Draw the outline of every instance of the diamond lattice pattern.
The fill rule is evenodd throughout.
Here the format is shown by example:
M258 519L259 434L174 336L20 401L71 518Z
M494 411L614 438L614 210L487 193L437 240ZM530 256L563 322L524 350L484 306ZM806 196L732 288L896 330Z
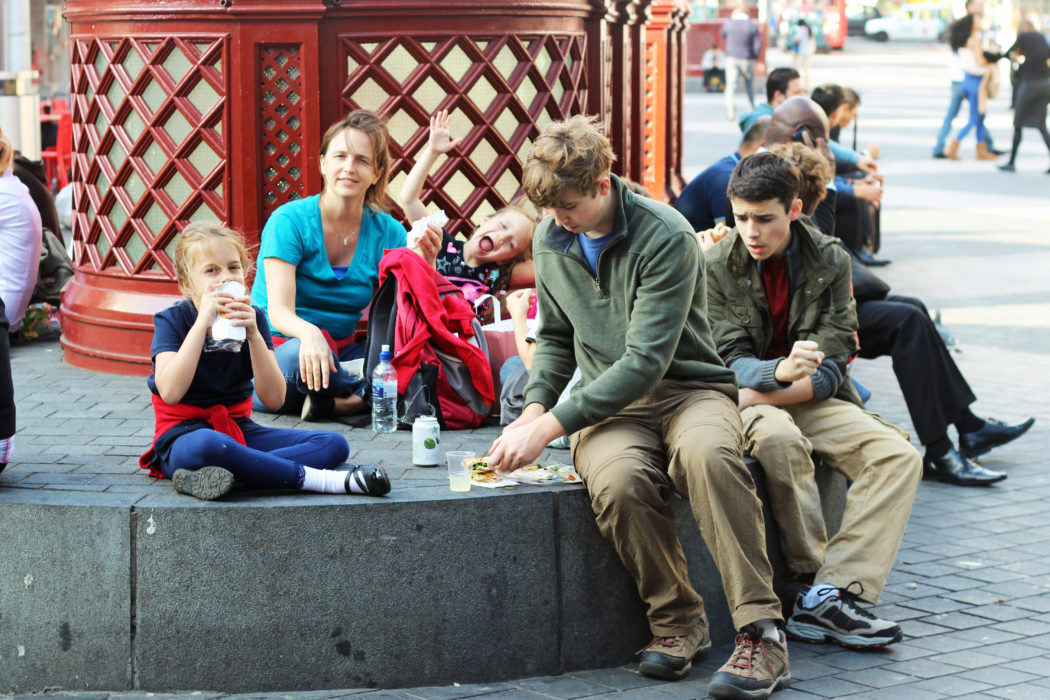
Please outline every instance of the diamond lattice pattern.
M74 182L81 183L74 191L74 227L75 264L82 269L112 272L121 276L176 279L170 253L174 238L184 224L199 219L229 220L221 185L226 174L225 103L228 91L223 66L227 49L225 38L109 38L75 41L72 48L72 66L74 134Z
M519 194L523 160L533 140L547 123L581 113L586 102L585 38L584 34L506 36L401 36L364 44L344 36L341 42L341 59L347 67L342 95L344 110L368 108L388 117L392 137L391 191L397 192L416 157L426 146L430 115L439 108L450 111L453 135L466 137L460 147L436 165L423 196L432 209L442 208L450 218L449 231L463 233Z
M302 198L305 193L305 153L301 147L303 140L303 97L301 52L299 45L275 45L262 47L259 69L260 99L259 107L263 136L260 160L263 177L260 183L261 204L264 222L275 208L286 202Z

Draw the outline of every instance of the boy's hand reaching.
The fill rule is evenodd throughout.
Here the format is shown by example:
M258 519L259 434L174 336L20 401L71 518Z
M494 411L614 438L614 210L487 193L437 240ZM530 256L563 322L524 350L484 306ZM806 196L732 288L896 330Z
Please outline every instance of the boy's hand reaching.
M774 373L775 378L781 382L794 382L815 374L824 358L824 353L820 351L817 342L800 340L795 342L788 357L778 363Z
M452 139L449 128L450 120L450 116L447 110L441 110L431 116L430 123L430 128L428 144L431 151L438 154L443 154L449 152L460 144L463 139L461 138Z

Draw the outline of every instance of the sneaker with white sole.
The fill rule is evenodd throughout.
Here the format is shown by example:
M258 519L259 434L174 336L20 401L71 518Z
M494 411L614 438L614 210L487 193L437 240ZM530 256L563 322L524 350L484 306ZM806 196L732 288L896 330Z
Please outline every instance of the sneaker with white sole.
M706 655L711 647L711 643L706 616L702 616L684 635L664 637L658 636L639 652L641 657L638 671L644 675L669 680L677 680L686 676L690 672L693 659Z
M825 589L826 597L812 607L805 607L805 593L800 593L796 598L792 613L784 627L792 639L813 643L833 642L852 649L878 648L900 641L903 635L901 628L897 623L879 618L857 605L858 596L844 588L838 588L829 584L816 584L813 589Z
M778 640L765 639L758 630L749 627L740 632L735 639L735 650L730 658L711 678L707 690L710 697L725 700L763 700L779 689L788 688L791 679L788 662L788 652L783 633L778 631Z
M178 469L173 473L172 480L176 491L203 500L215 500L227 494L234 486L234 477L232 473L223 468L215 466L206 466L196 470Z

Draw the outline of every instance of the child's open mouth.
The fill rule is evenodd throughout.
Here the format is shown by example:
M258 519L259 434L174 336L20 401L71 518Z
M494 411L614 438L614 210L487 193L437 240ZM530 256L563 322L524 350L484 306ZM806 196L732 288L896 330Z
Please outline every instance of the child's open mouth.
M486 253L491 252L494 248L494 244L492 240L489 236L485 235L480 238L477 244L478 249L482 252Z

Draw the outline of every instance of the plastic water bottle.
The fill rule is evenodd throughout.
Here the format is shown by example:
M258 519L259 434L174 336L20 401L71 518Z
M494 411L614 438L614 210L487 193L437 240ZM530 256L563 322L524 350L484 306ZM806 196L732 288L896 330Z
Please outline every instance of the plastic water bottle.
M381 345L380 360L375 369L372 378L372 429L378 433L393 433L397 427L397 387L398 381L397 374L391 363L392 356L389 345Z

